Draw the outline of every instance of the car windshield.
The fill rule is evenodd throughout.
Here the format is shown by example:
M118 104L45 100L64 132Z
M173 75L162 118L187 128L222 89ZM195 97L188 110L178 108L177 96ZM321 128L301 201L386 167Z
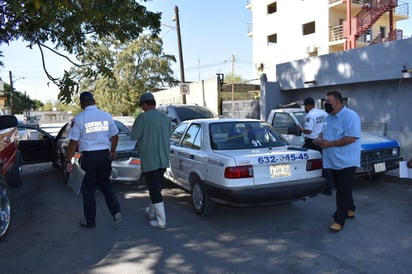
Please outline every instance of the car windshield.
M269 148L287 145L287 143L276 133L272 127L265 123L252 121L253 122L238 121L233 122L213 123L209 125L211 148L215 150L253 149L254 148Z
M204 118L214 118L214 114L209 109L198 106L191 106L187 105L183 107L176 107L176 111L181 121Z

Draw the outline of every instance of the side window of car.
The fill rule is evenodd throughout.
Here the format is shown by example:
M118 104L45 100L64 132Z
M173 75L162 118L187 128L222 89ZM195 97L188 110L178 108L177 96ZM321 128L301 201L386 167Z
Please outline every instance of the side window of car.
M294 121L290 114L286 113L276 113L273 120L273 124L272 125L279 134L288 134L288 128L296 126Z
M69 131L71 127L71 123L67 123L69 124L66 124L61 132L60 138L67 138Z
M183 143L182 146L187 148L196 149L200 149L201 145L201 126L198 124L192 124L188 130L187 131L183 139Z
M171 145L178 145L180 141L181 137L182 137L184 132L187 127L187 123L182 123L184 124L180 124L177 128L176 127L173 131L171 135Z

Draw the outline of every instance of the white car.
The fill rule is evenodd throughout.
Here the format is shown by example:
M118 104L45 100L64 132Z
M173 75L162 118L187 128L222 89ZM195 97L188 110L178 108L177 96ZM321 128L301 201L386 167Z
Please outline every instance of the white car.
M398 141L384 136L362 131L361 134L361 166L356 169L356 175L366 175L372 178L377 175L383 174L387 171L393 170L399 168L399 161L403 161L400 155L400 145ZM304 110L300 108L286 108L282 109L275 109L270 112L267 122L274 127L277 132L291 145L301 147L304 142L302 133L299 131L299 127L303 127L306 114Z
M199 119L186 121L179 124L172 133L171 140L170 166L165 173L165 178L191 193L193 206L196 213L200 215L207 215L211 213L215 202L236 206L262 205L288 202L301 199L307 196L313 196L325 189L325 182L322 176L322 165L321 154L317 151L291 147L277 134L271 126L264 122L252 119L219 119Z

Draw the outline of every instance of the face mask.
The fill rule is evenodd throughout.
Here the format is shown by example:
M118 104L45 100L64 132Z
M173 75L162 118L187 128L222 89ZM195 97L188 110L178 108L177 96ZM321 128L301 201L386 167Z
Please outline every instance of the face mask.
M335 108L333 108L331 103L326 103L324 104L325 108L325 111L328 113L332 113L334 109Z

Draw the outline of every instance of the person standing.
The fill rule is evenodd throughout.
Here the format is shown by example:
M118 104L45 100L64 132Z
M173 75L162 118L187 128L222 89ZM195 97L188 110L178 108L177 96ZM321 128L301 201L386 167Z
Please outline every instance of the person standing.
M344 105L341 93L337 91L331 91L327 93L325 104L325 110L329 114L326 119L326 124L319 138L315 140L315 143L322 147L323 164L325 169L330 173L331 178L335 184L336 190L336 210L333 215L334 223L328 228L333 232L339 232L343 228L346 218L355 218L355 206L352 191L356 168L360 166L361 140L360 142L361 130L361 122L358 114Z
M322 148L318 145L314 143L314 140L320 135L325 124L326 117L328 114L323 110L315 108L315 100L311 97L307 97L304 101L304 107L306 113L304 127L300 129L304 134L304 142L303 147L306 148L316 150L322 153ZM332 193L332 183L330 179L329 173L325 170L323 170L323 176L326 180L326 188L322 193L331 197Z
M72 122L68 137L70 139L67 154L66 168L69 173L73 168L71 160L77 149L81 154L80 164L85 173L83 180L82 187L83 207L85 220L80 221L79 226L87 228L92 228L96 226L95 220L96 214L96 200L95 198L96 186L98 186L105 198L106 203L116 224L122 222L122 217L120 211L120 206L114 192L110 181L111 169L111 162L117 156L115 154L118 141L118 129L111 115L97 108L94 98L92 93L87 91L80 94L80 101L81 107L84 111L75 116Z
M164 114L156 109L156 102L152 93L148 92L143 94L140 98L140 105L144 112L138 115L134 122L131 132L131 140L137 140L140 158L141 158L141 168L145 179L148 186L151 203L145 210L146 215L149 219L151 227L166 228L166 218L164 202L161 192L164 172L169 165L171 126L171 120Z
M322 148L312 142L321 134L324 125L327 114L325 111L316 108L314 99L311 97L307 97L304 101L304 107L306 113L304 127L300 129L304 134L304 143L303 147L305 148L312 149L316 150L322 153Z

